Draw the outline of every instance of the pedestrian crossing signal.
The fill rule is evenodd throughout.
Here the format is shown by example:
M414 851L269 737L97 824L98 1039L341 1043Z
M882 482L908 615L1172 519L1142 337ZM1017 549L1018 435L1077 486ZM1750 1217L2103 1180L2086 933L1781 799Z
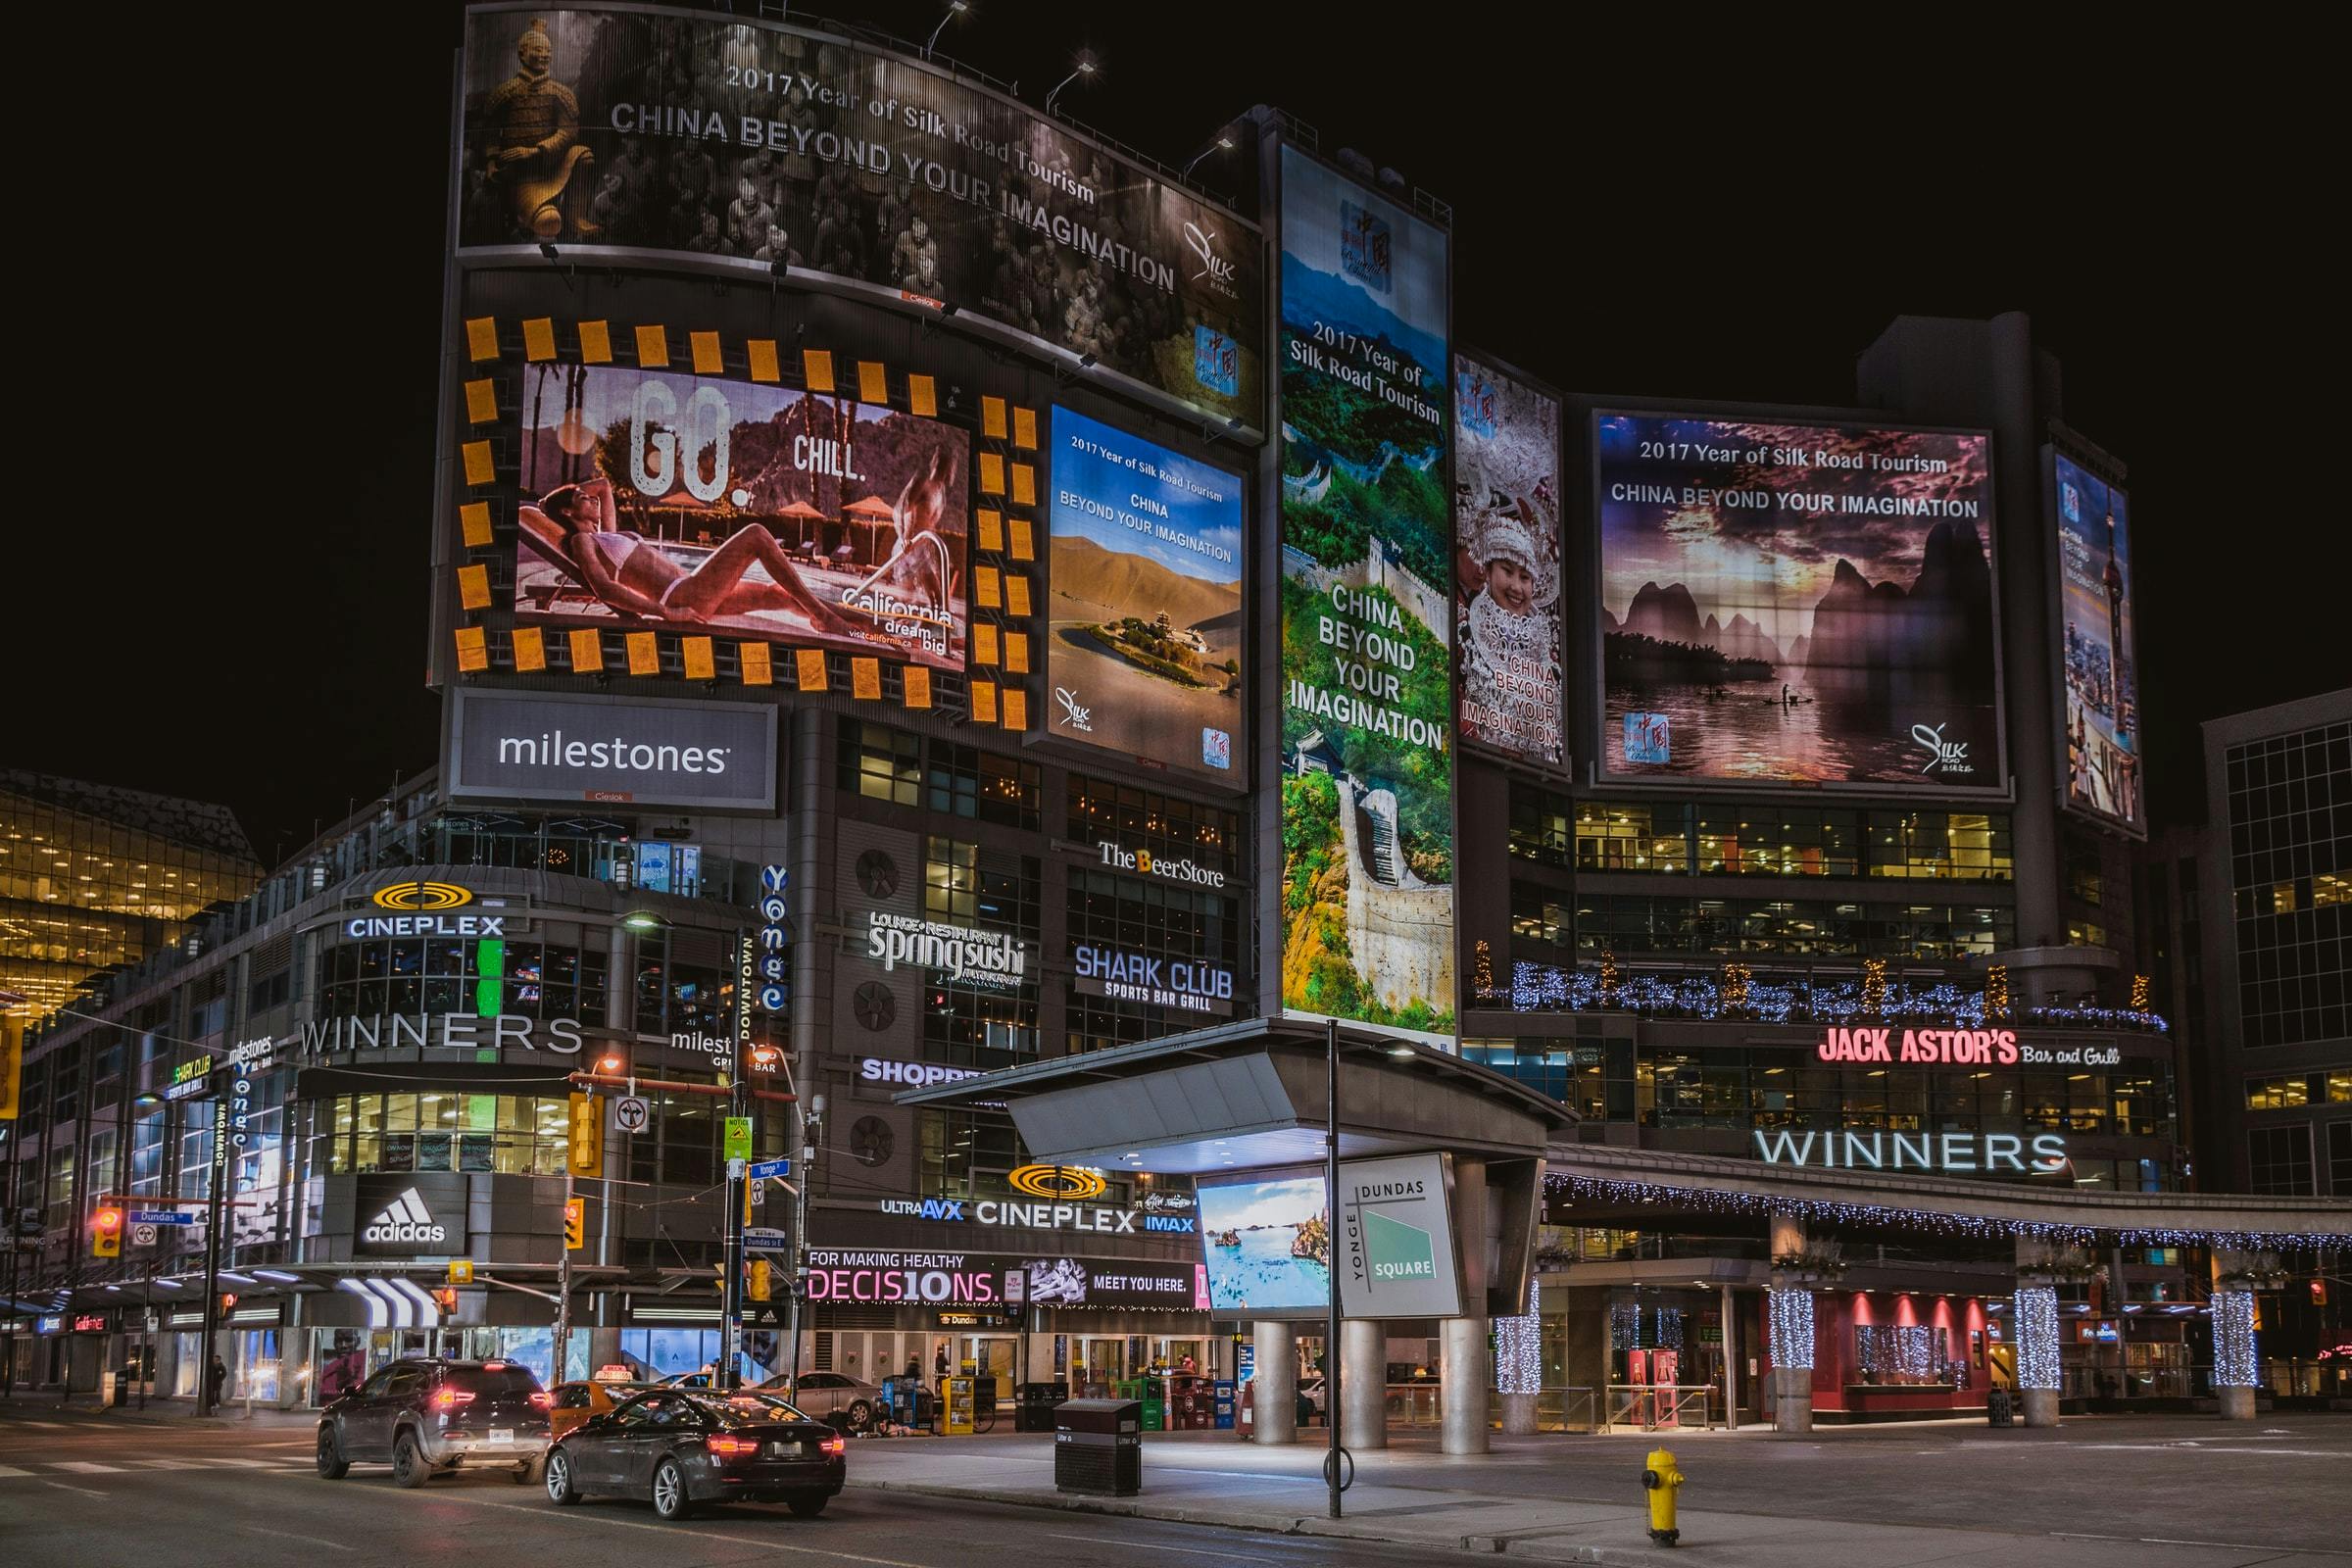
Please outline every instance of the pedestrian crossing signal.
M123 1226L123 1213L119 1207L101 1206L93 1211L90 1221L92 1255L96 1257L117 1258L121 1256Z
M571 1175L595 1177L602 1175L602 1119L599 1113L599 1096L575 1093L569 1097L569 1136L567 1155L567 1167Z
M564 1240L566 1250L576 1250L584 1249L584 1200L575 1198L566 1200L564 1216Z

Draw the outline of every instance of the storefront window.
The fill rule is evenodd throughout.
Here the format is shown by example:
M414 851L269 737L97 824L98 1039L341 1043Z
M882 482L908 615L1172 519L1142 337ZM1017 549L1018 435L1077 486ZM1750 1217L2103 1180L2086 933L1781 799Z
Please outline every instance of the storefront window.
M452 1089L419 1093L343 1096L318 1103L326 1170L336 1174L372 1171L461 1171L480 1173L553 1175L563 1173L567 1136L566 1099L475 1093Z
M485 939L337 942L322 948L317 964L318 1016L370 1018L390 1012L409 1016L476 1011L485 1002L513 1015L537 1018L604 1019L608 956L600 942L556 943Z

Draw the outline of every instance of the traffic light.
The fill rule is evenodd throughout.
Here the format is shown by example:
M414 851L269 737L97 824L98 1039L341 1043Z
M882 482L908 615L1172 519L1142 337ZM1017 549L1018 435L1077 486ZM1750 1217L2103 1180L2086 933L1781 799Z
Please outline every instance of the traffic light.
M584 1199L575 1198L566 1200L564 1207L564 1241L566 1250L584 1250L585 1208Z
M94 1257L117 1258L121 1257L124 1217L122 1209L114 1206L101 1206L93 1210L90 1219L91 1253Z
M219 1313L221 1318L226 1319L234 1307L238 1298L235 1293L225 1292L220 1294L219 1302Z
M444 1317L452 1316L457 1312L458 1293L455 1288L444 1286L434 1290L431 1294L439 1314Z
M569 1097L569 1134L567 1166L571 1175L601 1177L603 1129L600 1113L600 1098L596 1095L575 1093Z
M765 1303L771 1298L771 1265L766 1259L754 1259L750 1265L749 1299Z
M2315 1277L2309 1283L2311 1304L2317 1307L2325 1307L2328 1300L2327 1282L2323 1279Z

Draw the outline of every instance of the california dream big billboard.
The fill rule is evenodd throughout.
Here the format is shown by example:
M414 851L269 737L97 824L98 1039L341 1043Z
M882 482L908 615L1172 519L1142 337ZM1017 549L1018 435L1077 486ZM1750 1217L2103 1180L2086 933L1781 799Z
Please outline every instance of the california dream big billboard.
M2053 448L2052 470L2060 573L2064 718L2068 764L2068 804L2078 809L2137 831L2145 828L2132 597L2136 565L2131 543L2127 494Z
M1559 508L1559 402L1551 396L1465 355L1453 361L1457 451L1454 466L1460 737L1533 763L1558 767L1563 758L1561 525Z
M1452 499L1448 489L1448 241L1446 233L1286 144L1281 149L1281 569L1283 922L1282 1000L1286 1009L1423 1032L1451 1032L1454 1017L1452 703Z
M1049 733L1221 781L1240 783L1236 749L1243 723L1244 541L1241 478L1067 409L1055 407L1052 421L1051 604L1047 668L1054 699Z
M1988 437L1980 433L1787 424L1672 414L1599 414L1595 435L1603 679L1602 759L1607 777L1995 789L2005 783Z
M619 6L476 8L467 17L460 248L559 246L567 257L608 247L734 265L763 276L780 261L810 281L933 308L941 303L1110 369L1190 407L1254 424L1262 394L1261 240L1244 221L1002 97L912 62L869 51L847 39L765 22Z
M957 426L844 398L622 367L542 366L527 373L519 417L522 482L529 498L518 509L515 612L519 620L573 626L613 625L747 635L790 645L864 653L960 671L965 659L969 442Z

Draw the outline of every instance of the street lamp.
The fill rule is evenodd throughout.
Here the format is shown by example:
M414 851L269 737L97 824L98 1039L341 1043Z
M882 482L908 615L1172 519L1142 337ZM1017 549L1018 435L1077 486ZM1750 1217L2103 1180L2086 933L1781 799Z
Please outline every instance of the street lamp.
M1189 177L1194 168L1213 153L1233 150L1236 144L1229 133L1220 132L1211 144L1201 150L1185 166L1180 177Z
M939 36L950 22L970 10L969 0L951 0L948 8L924 46L923 55L926 60L931 57Z
M621 915L620 923L624 928L639 934L659 933L670 929L672 922L652 910L632 909Z
M1055 102L1060 92L1081 76L1092 77L1099 70L1098 64L1091 55L1082 53L1076 60L1075 69L1050 92L1045 104L1045 113L1049 116L1054 115Z

